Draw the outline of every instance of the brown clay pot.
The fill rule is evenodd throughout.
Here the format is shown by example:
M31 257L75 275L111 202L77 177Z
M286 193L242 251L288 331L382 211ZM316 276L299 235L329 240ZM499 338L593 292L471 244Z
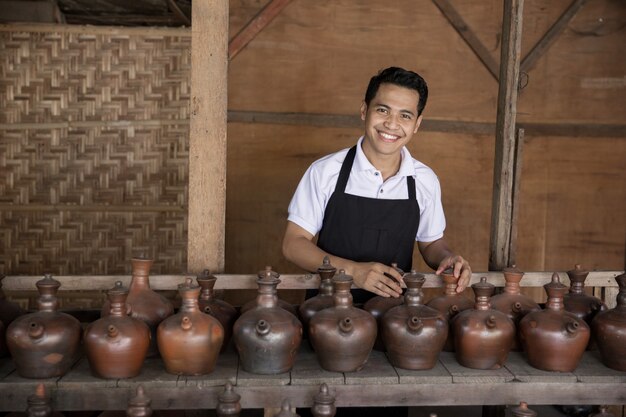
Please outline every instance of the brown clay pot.
M150 417L153 413L151 406L151 399L146 396L144 387L141 384L137 386L135 396L131 397L128 403L126 414L129 417Z
M492 296L490 300L491 308L507 315L514 323L517 329L519 325L519 321L528 313L534 311L540 311L541 309L539 305L529 297L521 294L519 283L525 273L517 269L514 264L512 267L503 269L504 278L506 283L503 292ZM522 346L516 331L516 336L511 350L516 351L522 351Z
M241 410L241 406L240 402L241 396L233 391L233 387L230 382L226 382L223 392L219 394L218 399L218 404L216 408L216 413L218 417L239 417Z
M77 319L69 315L58 311L58 300L56 296L60 283L48 274L36 283L39 293L37 312L23 315L15 319L7 329L7 344L19 375L26 378L33 378L42 379L61 376L65 374L79 357L80 344L82 331L80 323Z
M326 383L322 383L317 394L314 397L313 402L314 400L313 406L311 409L311 414L315 417L334 417L336 413L335 398L334 396L330 394L329 389Z
M179 293L182 299L182 304L177 314L167 318L159 324L157 331L157 343L167 372L179 375L202 375L211 373L215 368L218 357L224 338L224 329L217 319L200 311L198 301L201 288L192 284L192 278L187 278L184 284L178 286Z
M374 349L380 351L385 351L385 344L383 341L381 326L384 314L390 309L403 304L404 302L404 296L402 296L396 298L390 297L375 296L366 301L363 306L363 310L367 311L377 320L378 331L376 341L374 345ZM404 275L404 271L397 267L397 263L392 263L392 267L398 271L402 275Z
M489 300L495 290L494 286L486 281L486 277L482 277L478 283L472 285L476 300L474 309L462 311L453 318L452 326L454 334L455 354L458 363L466 367L476 369L500 369L505 362L515 338L515 326L512 320L505 314L491 308Z
M292 314L296 317L298 317L298 313L295 306L283 300L277 298L278 307L284 309ZM266 266L265 270L259 271L258 276L259 279L263 278L269 272L274 278L279 279L280 275L278 272L272 270L271 266ZM246 303L241 307L240 312L242 314L256 307L257 305L257 298Z
M584 284L589 272L585 270L577 263L573 270L567 271L570 281L570 286L569 293L565 294L564 299L564 309L574 314L579 318L583 320L590 326L593 319L599 312L607 310L607 306L598 298L590 295L585 294L584 290L585 286ZM592 337L587 345L587 350L595 349L595 344Z
M27 398L27 404L26 415L29 417L63 417L63 414L57 411L53 411L51 398L47 393L43 382L36 385L35 393Z
M334 307L322 310L315 315L310 321L309 336L322 368L326 370L340 372L348 372L357 371L364 366L374 345L377 333L376 321L371 314L363 310L358 309L353 306L353 300L350 291L353 280L352 276L346 275L344 270L340 270L338 275L333 278L334 294Z
M412 370L421 370L430 369L434 367L447 338L449 328L448 323L441 312L422 304L423 294L421 289L425 281L425 276L414 271L404 276L404 281L407 287L404 297L404 304L389 309L384 315L381 321L380 329L390 363L396 367Z
M115 285L107 294L110 310L108 315L97 320L87 326L84 333L84 345L92 373L97 377L111 379L135 377L139 374L147 354L150 343L150 330L144 322L128 315L126 304L126 299L128 295L128 289L122 286L122 282L118 281Z
M617 304L615 308L598 313L592 322L592 333L597 344L601 357L603 363L608 367L617 370L626 372L626 273L620 275L615 278L619 286L619 292L616 298Z
M304 334L308 336L308 329L311 318L319 311L334 306L332 279L336 272L336 268L331 265L329 257L325 256L323 260L323 264L316 269L320 277L320 282L319 291L317 295L304 301L300 306L298 310L303 326Z
M138 257L131 260L132 268L132 277L126 302L130 309L130 313L132 317L144 321L150 329L151 333L151 341L148 353L148 357L157 356L158 352L156 333L158 325L166 318L170 316L174 313L174 308L172 303L168 299L154 291L150 288L149 277L149 270L154 260ZM103 317L109 314L110 308L108 301L104 303L101 313Z
M275 417L299 417L299 415L292 411L291 405L289 400L285 399L282 404L281 409L278 414L275 415Z
M257 279L259 289L255 307L241 314L235 323L233 331L233 338L240 357L240 364L245 371L257 374L277 374L287 372L292 368L295 361L296 354L302 339L302 325L295 315L278 306L277 287L281 281L270 268L264 271L264 276Z
M571 372L576 368L584 352L590 337L590 330L585 321L566 311L563 304L563 297L567 291L567 287L560 283L558 273L553 273L552 281L544 286L549 297L544 310L527 314L520 322L519 334L530 365L539 369L548 371Z
M473 302L461 294L456 293L458 278L455 278L452 269L448 269L440 274L445 285L445 291L443 296L433 298L426 305L442 313L450 325L454 316L460 312L465 310L470 309L474 306ZM454 336L452 328L450 327L443 351L454 351Z
M519 406L512 409L512 413L513 417L536 417L537 413L534 411L528 408L528 406L526 402L520 402Z
M214 288L217 278L210 274L209 270L205 270L197 277L197 281L201 288L200 296L198 300L200 310L216 318L220 323L224 330L224 342L221 351L225 350L231 339L233 326L238 316L237 310L230 304L222 300L215 298L214 292Z

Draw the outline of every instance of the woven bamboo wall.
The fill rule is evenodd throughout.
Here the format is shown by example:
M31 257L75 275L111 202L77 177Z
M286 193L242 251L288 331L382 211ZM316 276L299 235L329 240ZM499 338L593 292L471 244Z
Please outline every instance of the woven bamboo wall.
M145 253L155 258L153 273L185 270L186 264L186 216L188 172L188 104L189 98L190 38L187 32L175 30L156 33L98 29L87 32L60 27L58 32L0 31L0 269L3 274L109 274L126 273L131 269L128 260L133 254Z

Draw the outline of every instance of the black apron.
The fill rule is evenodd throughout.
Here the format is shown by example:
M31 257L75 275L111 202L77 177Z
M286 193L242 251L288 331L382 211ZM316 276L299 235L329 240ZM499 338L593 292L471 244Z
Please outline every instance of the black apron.
M403 271L410 272L412 265L412 258L420 217L419 205L416 199L415 181L412 176L406 176L408 200L389 200L364 197L346 194L345 190L356 154L356 145L349 150L341 168L335 189L326 207L322 227L319 233L317 246L333 255L359 262L377 262L388 265L395 262ZM352 291L355 304L359 304L376 295L360 288Z

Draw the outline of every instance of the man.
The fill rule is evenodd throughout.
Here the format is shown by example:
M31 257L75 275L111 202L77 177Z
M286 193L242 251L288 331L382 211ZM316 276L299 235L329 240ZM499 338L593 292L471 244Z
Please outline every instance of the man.
M457 292L463 291L469 283L471 272L470 264L461 256L452 252L443 238L445 222L438 179L432 170L422 163L413 159L405 146L419 129L428 94L426 82L416 73L395 67L390 67L380 72L370 80L360 111L365 127L364 133L355 146L327 156L313 163L303 177L289 206L288 223L283 242L283 253L286 258L303 269L314 272L327 254L333 266L353 276L354 284L363 290L354 294L355 303L363 302L371 296L398 297L401 293L401 274L390 265L395 262L401 270L411 270L413 249L415 240L425 262L439 274L447 268L453 268L455 276L459 278ZM312 239L318 234L317 245Z

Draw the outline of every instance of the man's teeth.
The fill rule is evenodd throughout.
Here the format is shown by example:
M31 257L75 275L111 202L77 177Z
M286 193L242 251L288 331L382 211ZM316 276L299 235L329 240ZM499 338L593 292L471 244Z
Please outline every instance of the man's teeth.
M391 135L383 132L379 132L382 137L389 140L394 140L398 138L399 137L395 135Z

